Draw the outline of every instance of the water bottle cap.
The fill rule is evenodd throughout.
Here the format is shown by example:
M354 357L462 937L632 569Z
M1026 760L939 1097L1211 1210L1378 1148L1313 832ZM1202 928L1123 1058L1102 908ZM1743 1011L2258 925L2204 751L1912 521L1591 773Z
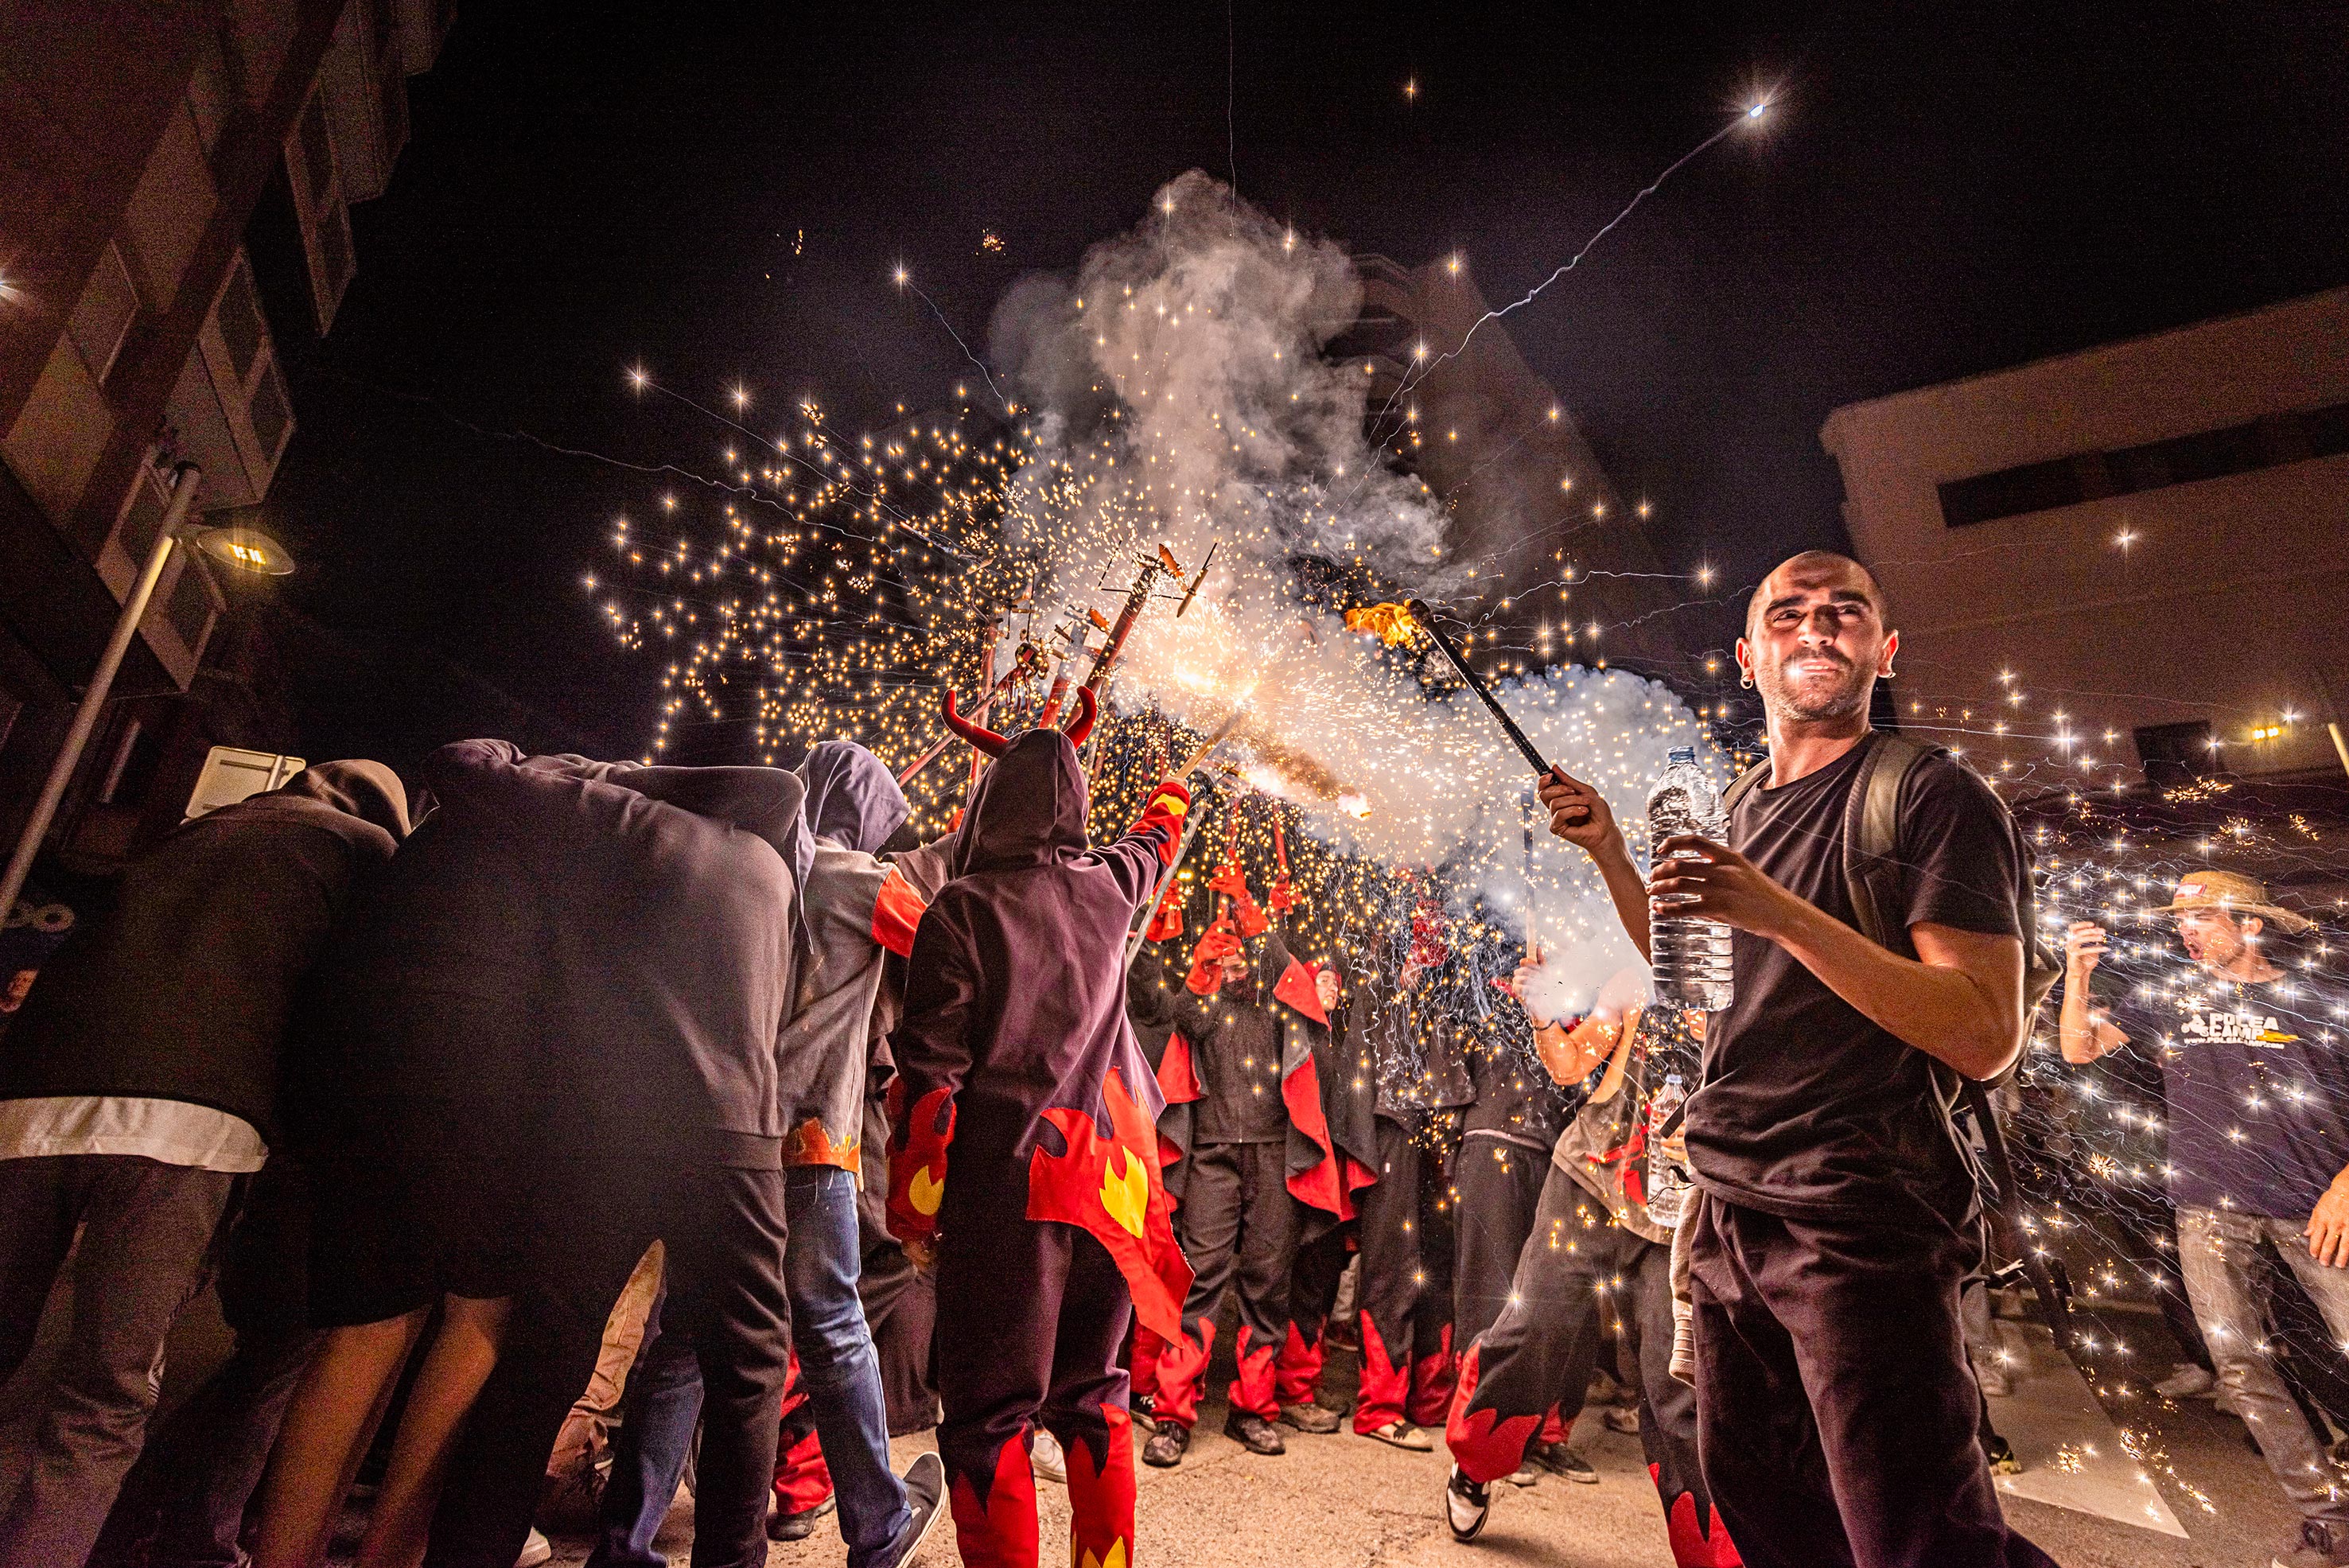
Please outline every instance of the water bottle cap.
M1684 763L1693 763L1696 760L1697 751L1694 746L1671 747L1668 755L1668 765Z

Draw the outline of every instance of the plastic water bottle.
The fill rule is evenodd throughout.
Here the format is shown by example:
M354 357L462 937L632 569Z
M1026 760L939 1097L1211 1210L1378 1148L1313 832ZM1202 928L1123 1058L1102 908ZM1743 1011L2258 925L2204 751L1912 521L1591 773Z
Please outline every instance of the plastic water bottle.
M1664 913L1666 907L1651 907L1651 964L1658 1001L1711 1012L1729 1007L1733 994L1730 929L1719 922ZM1726 825L1718 788L1698 765L1693 746L1671 749L1667 766L1651 792L1648 805L1652 867L1662 859L1661 846L1669 837L1693 833L1718 843L1725 839Z
M1651 1100L1648 1114L1647 1140L1647 1212L1651 1222L1667 1231L1677 1227L1689 1183L1677 1163L1665 1152L1663 1127L1688 1098L1681 1075L1671 1073Z

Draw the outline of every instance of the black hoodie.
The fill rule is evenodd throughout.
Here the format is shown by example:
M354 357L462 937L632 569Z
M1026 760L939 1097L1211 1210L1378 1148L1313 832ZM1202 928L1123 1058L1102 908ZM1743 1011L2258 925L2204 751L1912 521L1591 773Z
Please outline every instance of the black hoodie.
M0 1097L116 1096L170 1099L209 1106L245 1119L271 1144L277 1142L281 1045L296 989L321 952L356 881L388 860L408 826L406 792L391 769L371 762L328 762L305 769L281 789L248 798L181 826L129 867L112 914L75 933L47 963L0 1047Z

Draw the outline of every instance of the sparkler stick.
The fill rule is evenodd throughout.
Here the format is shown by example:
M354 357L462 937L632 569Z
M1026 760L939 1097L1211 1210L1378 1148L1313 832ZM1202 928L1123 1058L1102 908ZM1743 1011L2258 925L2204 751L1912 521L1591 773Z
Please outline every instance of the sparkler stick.
M1436 625L1432 612L1423 601L1413 597L1406 607L1413 618L1435 643L1463 680L1490 711L1538 774L1549 774L1552 768L1497 700L1485 681L1471 668L1467 660Z

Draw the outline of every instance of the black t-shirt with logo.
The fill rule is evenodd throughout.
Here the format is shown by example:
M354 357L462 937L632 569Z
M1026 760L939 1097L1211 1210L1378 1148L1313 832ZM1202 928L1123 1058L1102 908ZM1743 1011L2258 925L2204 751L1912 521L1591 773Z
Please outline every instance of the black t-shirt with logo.
M1691 1167L1699 1184L1718 1199L1794 1220L1959 1225L1974 1205L1973 1178L1951 1138L1943 1109L1955 1075L1856 1011L1781 946L1742 930L1733 933L1733 1003L1709 1020L1702 1086L1692 1098L1686 1127ZM2026 861L2002 803L1971 769L1938 753L1918 760L1902 783L1896 848L1906 907L1893 910L1904 928L1926 922L1983 934L2020 937L2015 904ZM1780 885L1838 920L1854 923L1840 841L1845 809L1864 745L1785 786L1751 789L1730 816L1729 844Z
M2177 1205L2304 1220L2330 1183L2349 1163L2349 993L2338 981L2290 974L2261 983L2239 983L2196 969L2133 987L2112 1013L2131 1051L2147 1050L2160 1065L2167 1112L2170 1193Z

